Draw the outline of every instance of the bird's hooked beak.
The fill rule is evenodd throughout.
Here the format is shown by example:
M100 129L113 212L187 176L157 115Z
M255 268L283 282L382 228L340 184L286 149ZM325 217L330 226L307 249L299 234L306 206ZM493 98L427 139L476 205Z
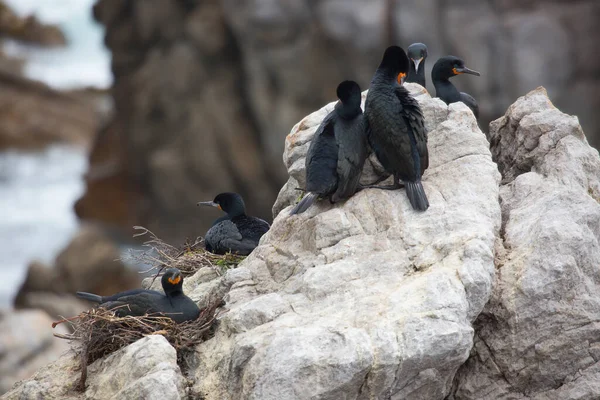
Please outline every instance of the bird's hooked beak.
M423 61L423 57L422 57L418 59L415 59L417 60L411 58L411 59L415 66L415 71L418 71L419 64Z
M454 74L458 75L459 74L469 74L477 76L480 76L480 73L476 71L470 69L466 67L462 67L460 68L453 68L453 70Z
M218 208L219 210L223 210L222 209L220 205L221 204L216 203L213 201L209 201L205 202L199 202L198 201L197 206L209 206Z
M403 83L404 78L405 80L406 74L407 73L402 73L402 72L398 74L397 79L398 82L401 86Z
M181 275L178 271L177 273L173 275L174 276L168 278L168 280L171 284L176 285L181 281Z

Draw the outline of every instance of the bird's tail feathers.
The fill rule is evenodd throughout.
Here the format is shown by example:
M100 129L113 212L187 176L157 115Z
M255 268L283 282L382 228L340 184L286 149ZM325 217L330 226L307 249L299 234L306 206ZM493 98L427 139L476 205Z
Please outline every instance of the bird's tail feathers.
M102 296L97 295L95 294L84 292L76 292L76 296L83 299L93 302L100 303L102 303Z
M405 182L405 184L407 195L412 206L414 210L424 211L428 209L429 203L422 184L420 180L415 182Z
M304 196L301 200L294 208L289 215L293 215L300 214L307 210L314 202L317 198L318 196L316 193L310 192L308 194Z

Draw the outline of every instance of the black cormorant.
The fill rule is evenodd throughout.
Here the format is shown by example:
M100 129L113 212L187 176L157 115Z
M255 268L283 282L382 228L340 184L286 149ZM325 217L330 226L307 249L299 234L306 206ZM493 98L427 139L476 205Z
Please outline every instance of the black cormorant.
M352 196L357 190L361 173L367 154L366 123L360 106L361 100L361 91L359 85L353 81L344 81L338 85L336 93L339 99L335 106L334 110L327 115L315 133L308 150L305 161L306 169L306 188L307 194L292 211L291 215L302 213L318 198L329 197L330 202L334 203Z
M366 99L365 114L368 124L369 142L378 159L387 172L394 175L394 184L384 189L395 189L401 187L400 180L404 182L409 200L414 209L424 211L430 206L421 181L421 177L428 165L427 134L422 113L418 103L399 82L401 76L409 70L409 60L403 49L397 46L391 46L386 49L382 60L371 82L371 86Z
M425 61L427 57L427 48L425 44L421 43L414 43L409 46L407 50L407 55L411 61L409 71L407 76L405 82L417 83L426 88L425 67Z
M179 323L197 319L200 313L200 310L194 301L185 295L182 290L183 278L178 268L170 268L166 270L161 279L164 294L158 291L142 289L134 289L108 296L101 296L94 294L83 292L76 293L79 298L85 299L100 304L101 307L108 309L113 309L118 316L142 316L148 314L152 314L161 313Z
M251 253L258 244L261 237L269 230L270 226L266 221L256 217L247 216L243 199L238 193L221 193L216 196L213 201L205 202L199 202L198 205L209 206L215 207L225 212L226 215L218 218L207 232L205 238L205 244L206 250L215 254L224 254L228 252L236 253L240 255L247 255Z
M461 101L467 105L473 112L477 120L479 116L479 110L478 105L475 99L467 93L461 92L449 81L449 78L461 74L468 74L480 76L480 73L465 67L463 59L453 56L446 56L439 59L435 64L432 71L432 79L436 92L436 96L443 100L447 105L456 102Z

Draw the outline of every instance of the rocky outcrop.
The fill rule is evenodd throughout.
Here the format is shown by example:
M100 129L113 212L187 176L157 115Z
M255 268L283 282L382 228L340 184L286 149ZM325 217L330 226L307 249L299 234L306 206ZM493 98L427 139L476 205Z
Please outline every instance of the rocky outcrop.
M385 47L391 42L407 46L416 40L428 44L427 76L437 57L449 54L461 55L471 67L482 72L482 77L455 78L456 85L479 100L483 130L506 110L512 100L539 85L547 87L552 99L565 111L578 114L593 145L600 146L600 95L600 62L595 39L600 36L600 4L597 0L561 1L521 1L465 2L434 0L379 0L375 1L337 0L267 0L258 2L241 0L167 1L100 0L96 8L96 18L107 27L106 43L113 53L114 93L117 110L113 132L120 140L110 142L110 154L120 154L117 169L98 168L109 174L91 183L79 215L85 219L100 219L129 229L131 220L150 229L166 240L174 242L204 234L215 216L197 211L193 204L223 191L239 191L253 214L265 218L287 176L280 163L284 137L293 123L333 99L337 83L353 78L366 90ZM106 193L114 193L111 201L111 207L105 207Z
M538 88L512 105L504 116L490 124L490 134L493 154L503 175L500 197L503 217L502 246L497 254L498 281L490 301L476 323L477 328L474 348L468 361L460 370L456 379L453 398L466 400L509 399L600 399L600 209L600 159L597 151L589 146L576 118L562 113L548 100L545 90Z
M408 85L424 110L429 136L430 165L422 180L432 206L424 213L414 212L403 191L364 190L342 203L320 202L299 216L288 215L296 196L294 187L303 184L304 157L310 140L321 120L333 106L333 102L300 121L288 136L284 158L290 177L275 205L276 219L256 250L237 267L220 276L214 269L204 268L185 280L185 292L201 303L208 293L227 293L227 312L222 316L214 337L199 345L184 385L175 366L159 369L153 361L140 365L136 357L124 358L121 352L93 364L85 396L92 396L122 368L124 379L114 378L119 384L102 395L125 399L145 397L143 386L146 381L173 382L161 396L213 399L431 399L472 400L513 399L559 400L595 399L600 396L599 316L600 210L600 155L588 145L577 119L562 113L552 105L542 87L519 99L490 129L491 148L467 107L461 103L447 106L415 85ZM70 398L67 385L75 380L75 360L62 359L30 380L17 385L5 398ZM379 174L376 163L369 162L362 177L368 180ZM124 368L143 371L133 375Z
M289 217L289 207L279 212L269 232L254 252L242 263L236 272L247 271L245 280L234 283L229 293L227 313L215 338L199 346L199 366L196 370L194 392L206 393L207 399L356 398L442 399L449 391L454 373L466 359L472 346L473 332L471 324L486 303L491 292L494 275L494 245L500 226L500 209L497 199L500 176L488 150L488 143L469 110L462 104L447 105L421 91L418 99L427 116L431 165L422 178L432 207L425 213L414 213L403 191L364 190L342 204L320 203L299 216ZM287 138L285 158L291 178L280 194L279 204L292 204L288 188L301 184L305 154L311 137L321 120L334 107L332 103L301 121ZM411 90L418 91L420 86L408 85Z

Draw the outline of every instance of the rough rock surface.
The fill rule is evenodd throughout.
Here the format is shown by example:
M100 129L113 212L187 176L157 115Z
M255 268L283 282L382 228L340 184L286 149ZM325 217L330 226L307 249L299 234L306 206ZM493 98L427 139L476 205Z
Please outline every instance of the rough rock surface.
M57 359L70 349L66 341L53 337L51 326L52 320L45 312L37 310L27 310L25 311L6 311L0 314L0 394L9 390L16 381L29 378L38 369Z
M335 88L343 79L354 79L366 90L386 45L393 42L405 47L418 40L428 44L427 77L436 59L450 53L464 58L469 66L482 72L482 77L457 77L454 81L459 88L478 99L482 116L480 126L487 130L488 122L501 116L515 98L540 85L546 86L557 105L580 116L592 143L600 147L600 53L596 51L600 28L600 4L599 0L457 1L431 0L286 0L124 1L99 0L95 17L106 26L106 44L112 50L115 79L114 95L117 110L113 128L118 140L100 143L108 154L119 154L118 168L103 169L107 174L91 183L79 216L118 224L127 230L133 223L148 227L165 240L176 243L205 233L216 214L201 212L193 205L222 191L239 191L253 214L265 218L288 174L281 165L282 142L292 124L334 98Z
M539 88L515 102L503 117L493 122L490 127L492 152L503 174L503 184L500 191L503 218L502 247L497 255L498 279L492 298L477 322L475 345L469 360L461 369L456 379L453 398L458 400L527 399L545 400L564 399L600 399L600 158L597 151L588 145L577 118L562 113L551 104L543 88Z
M88 375L85 393L81 393L74 390L79 378L78 359L71 354L67 354L51 365L39 371L27 382L20 382L9 392L1 398L8 400L16 399L23 400L46 399L92 399L103 400L110 399L135 400L139 399L160 400L176 400L186 398L185 381L177 364L176 351L162 335L153 335L144 338L106 357L91 364L88 368Z
M472 114L463 104L447 105L421 91L418 98L427 116L431 165L423 177L431 206L425 214L413 211L403 191L364 190L341 205L318 204L299 216L289 217L289 208L280 212L259 246L228 279L232 283L228 303L230 310L223 318L216 337L200 346L194 391L212 399L328 399L351 398L442 399L449 391L454 373L466 359L472 346L473 332L471 324L486 303L491 292L494 273L494 243L500 227L500 208L497 200L500 175L492 161L485 135L479 130ZM286 160L293 187L303 172L303 157L310 138L319 122L331 108L332 103L306 118L293 129L286 142ZM288 189L283 189L278 203L289 203ZM420 87L410 84L409 89L418 91Z

